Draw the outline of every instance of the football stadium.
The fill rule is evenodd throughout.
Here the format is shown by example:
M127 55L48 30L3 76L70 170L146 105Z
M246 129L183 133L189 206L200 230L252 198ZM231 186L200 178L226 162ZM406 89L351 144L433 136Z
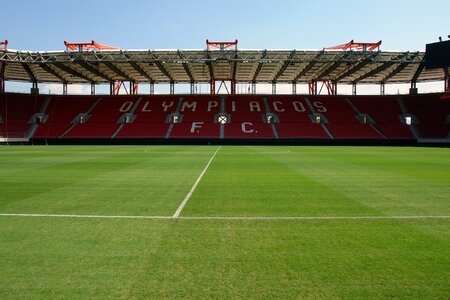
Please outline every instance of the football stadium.
M74 30L72 39L58 42L63 50L15 50L15 37L0 37L0 216L0 299L450 299L450 36L435 38L431 26L421 50L390 50L383 40L345 40L316 49L280 49L261 36L269 45L263 49L241 47L244 39L203 39L199 49L142 49L123 48L96 38L78 41ZM100 25L107 17L101 16L85 29L108 38ZM161 24L161 36L176 32L182 40L185 29L176 26L165 32ZM173 12L171 4L158 4L161 11ZM269 28L268 24L247 34L253 36ZM269 17L278 10L255 9ZM123 12L132 21L141 12ZM111 12L109 8L95 5L99 12ZM47 36L39 46L53 43ZM65 11L57 18L73 18ZM363 31L355 24L351 32ZM241 20L232 28L242 29ZM9 29L0 34L15 33Z

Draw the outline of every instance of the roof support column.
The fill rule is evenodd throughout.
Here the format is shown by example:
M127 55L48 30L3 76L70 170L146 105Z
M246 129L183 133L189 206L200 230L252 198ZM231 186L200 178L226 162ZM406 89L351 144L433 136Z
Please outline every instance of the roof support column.
M191 95L195 94L195 83L194 82L190 82L190 93Z
M34 95L39 95L39 90L38 83L37 81L33 81L32 83L31 94Z
M272 83L272 95L276 95L277 93L277 85L275 81L273 82Z
M317 81L313 80L308 82L309 91L309 95L317 95L318 93L317 85Z
M92 82L91 85L91 95L95 95L96 93L96 86L94 82Z
M354 82L352 84L352 95L357 95L357 84L358 83Z
M297 82L293 81L295 82L292 82L292 93L293 95L297 95Z
M115 83L116 82L112 81L110 83L110 94L111 96L114 95L115 87Z
M236 93L236 81L232 80L231 83L231 95L235 95Z
M450 93L450 76L447 68L444 68L445 75L444 84L444 92L446 93Z
M67 95L67 91L68 85L65 81L65 83L63 83L63 95Z
M154 95L155 91L155 86L154 82L150 82L150 95Z
M449 93L450 93L450 76L446 76L444 84L444 92Z
M0 70L0 93L5 93L5 82L4 73L5 75L6 62L3 62L1 67Z
M210 83L210 93L211 95L215 95L215 80L211 80Z
M422 61L418 67L416 71L411 80L410 94L413 95L418 94L417 84L416 84L418 79L425 67L425 63Z
M170 95L174 95L175 93L175 84L172 80L170 83Z
M32 83L31 94L33 95L37 95L39 94L38 81L30 66L26 63L23 62L22 65L23 68L27 74L30 79L30 80Z
M137 95L138 93L138 82L132 81L130 81L130 95Z
M252 82L251 85L251 92L254 96L256 93L256 82Z
M411 81L411 84L409 92L410 95L416 95L418 92L417 85L415 81Z
M385 84L386 83L382 82L380 84L380 95L383 95L384 97L385 93Z
M332 81L328 80L329 81L323 81L321 88L319 92L319 95L322 90L323 86L325 85L327 89L328 95L336 95L337 93L337 83L336 81Z
M333 80L331 82L331 94L333 95L337 95L337 81Z

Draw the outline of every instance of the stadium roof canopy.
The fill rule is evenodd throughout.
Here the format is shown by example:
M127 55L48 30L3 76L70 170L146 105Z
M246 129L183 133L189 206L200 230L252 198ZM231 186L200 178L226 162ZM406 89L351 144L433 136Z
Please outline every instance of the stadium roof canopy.
M428 70L424 68L424 52L385 51L361 49L330 48L322 50L217 50L213 49L201 50L124 50L105 46L105 49L72 50L68 47L66 51L32 52L28 51L0 50L0 69L3 69L4 80L14 81L50 83L110 83L116 81L123 81L161 83L208 83L214 81L227 81L247 83L304 83L314 81L331 81L350 84L359 83L370 84L423 82L445 80L444 69Z

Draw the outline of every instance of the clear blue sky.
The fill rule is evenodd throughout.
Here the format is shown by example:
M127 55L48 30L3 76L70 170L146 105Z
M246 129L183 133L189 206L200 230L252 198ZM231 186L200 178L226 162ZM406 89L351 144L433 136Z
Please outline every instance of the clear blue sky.
M141 48L158 49L169 48L182 49L205 48L205 39L216 40L230 40L239 39L241 49L258 48L317 49L344 43L352 39L356 41L374 41L383 40L382 50L423 50L426 43L437 41L438 35L446 38L450 33L449 15L450 9L450 0L419 0L399 1L391 0L365 1L361 0L321 1L284 0L276 1L238 0L219 1L215 0L167 1L160 0L138 1L116 1L84 0L70 1L40 0L38 1L4 1L1 6L2 12L2 27L0 31L0 40L9 39L11 49L28 50L59 50L64 48L63 41L89 41L93 39L102 43L129 49Z

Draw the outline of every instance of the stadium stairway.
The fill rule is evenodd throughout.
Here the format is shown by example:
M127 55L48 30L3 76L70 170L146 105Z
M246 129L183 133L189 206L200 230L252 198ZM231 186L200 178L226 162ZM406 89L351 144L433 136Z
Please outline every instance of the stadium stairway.
M225 112L231 116L231 122L224 123L224 138L243 139L272 139L276 138L271 124L267 123L265 119L267 115L266 107L261 96L246 95L244 96L227 96L225 103Z
M272 112L268 102L267 97L263 97L263 100L264 106L266 110L266 116L265 120L267 121L269 120L269 116L272 116L273 119L274 115ZM274 136L277 139L279 139L279 135L275 124L274 122L267 122L271 125Z
M184 98L182 97L180 97L177 102L176 108L174 112L173 113L168 115L166 123L167 122L171 123L170 124L164 137L167 139L169 138L175 125L174 123L176 119L177 120L181 122L182 122L181 113L181 109L183 102ZM172 118L172 120L169 119Z
M388 139L410 139L414 138L410 127L401 122L403 113L399 105L397 98L392 96L356 96L351 98L351 102L357 107L359 112L373 120L374 124L379 132Z
M101 100L101 98L97 98L88 109L87 111L83 113L76 116L71 122L71 125L57 138L62 138L69 132L80 122L87 121L87 120L91 114L92 111L95 107Z
M46 96L23 95L17 94L0 94L0 138L5 139L9 139L28 140L33 131L33 126L35 123L35 118L36 114L41 108L43 104L46 100Z
M311 112L311 116L313 117L313 122L314 120L314 116L319 116L320 118L322 114L321 112L319 113L311 102L309 98L307 97L304 98ZM323 129L327 134L329 137L330 138L334 139L335 137L330 131L326 124L328 123L328 121L324 116L323 120L324 122L321 121L320 124Z
M64 137L69 138L110 138L117 130L120 125L119 121L121 116L129 111L138 98L131 96L114 96L112 97L102 97L92 110L88 118L85 122L78 122L71 130L66 133Z
M421 136L418 129L416 125L417 121L416 117L413 115L409 113L408 109L403 101L403 97L399 96L397 97L397 101L400 107L403 114L402 117L402 119L408 116L412 118L412 120L415 120L409 127L415 139L419 139L422 137Z
M359 109L350 99L346 98L345 101L352 107L356 114L355 117L361 122L365 124L367 123L375 132L384 139L387 139L387 137L376 127L375 122L371 117L370 115L362 113Z
M311 97L311 100L316 107L320 107L321 111L320 111L326 118L328 123L326 125L327 128L335 139L359 139L363 138L378 139L384 138L367 123L362 123L355 117L357 113L355 111L346 100L346 98L329 96L330 97Z
M219 96L186 96L181 99L176 111L181 121L171 124L170 133L166 136L169 138L220 138L220 124L215 120L215 116L220 113L221 100Z
M33 136L37 138L60 138L73 126L72 122L76 124L74 120L78 114L82 113L88 109L92 104L95 99L94 97L72 96L53 96L48 98L48 102L40 112L42 119L42 123L39 124Z
M325 124L317 124L313 119L312 115L317 114L313 106L302 97L296 96L267 96L266 98L271 111L273 114L276 122L273 124L280 139L311 138L326 139L330 139L330 134L327 130Z
M140 103L142 99L142 97L139 97L135 103L134 103L129 111L123 114L119 120L118 119L119 124L118 128L116 130L111 137L111 138L115 138L122 129L123 128L125 124L134 122L135 116L136 118L135 112Z
M125 123L119 132L115 136L115 138L163 138L167 135L170 125L168 122L168 115L175 113L176 109L179 104L180 98L179 96L142 96L140 103L136 107L133 113L135 118L129 123Z
M39 119L42 120L42 118L45 118L45 113L49 104L51 100L51 96L47 96L44 102L39 110L37 114L33 115L36 116L31 120L31 124L29 129L26 134L25 137L29 139L33 137L35 134L39 126L39 122L34 121Z
M413 96L405 97L404 101L405 107L407 107L409 113L415 117L417 121L414 127L417 131L420 138L433 139L443 139L448 137L448 133L450 129L450 102L448 99L444 99L438 95L430 95L425 97L422 95Z

